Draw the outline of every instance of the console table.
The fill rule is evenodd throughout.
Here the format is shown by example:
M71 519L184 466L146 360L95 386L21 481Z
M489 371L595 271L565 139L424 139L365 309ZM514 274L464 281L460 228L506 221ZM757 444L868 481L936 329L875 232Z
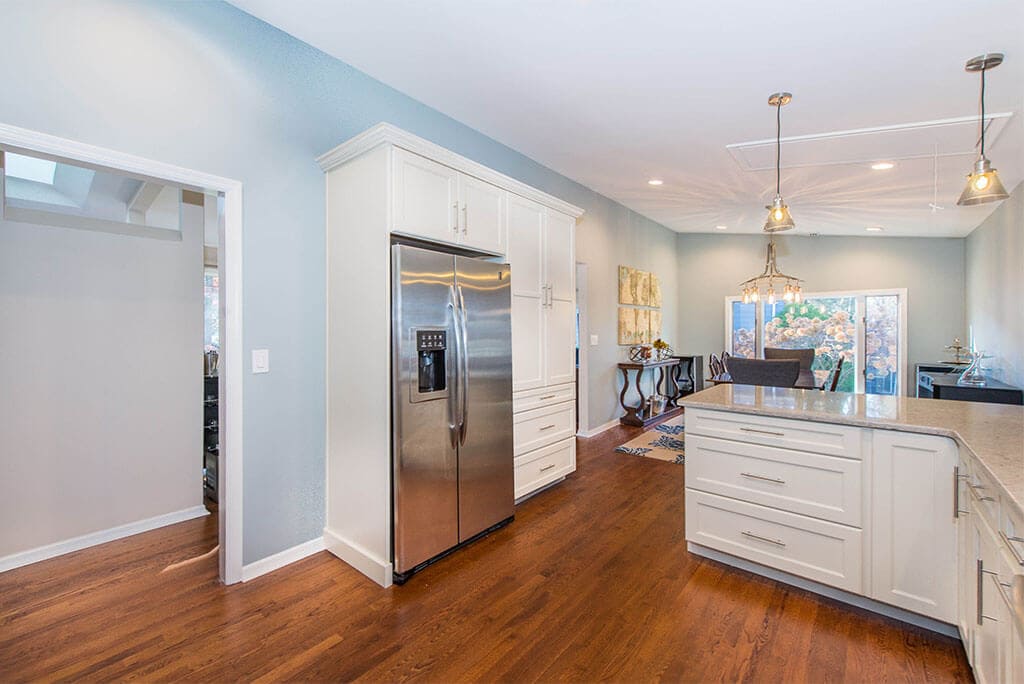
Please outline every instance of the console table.
M619 397L620 403L625 413L620 419L621 424L645 427L657 420L682 413L682 408L675 404L680 395L677 372L681 361L681 357L670 357L669 359L644 363L631 362L619 363L618 368L622 372L624 383ZM658 373L654 388L655 394L668 396L665 411L653 414L652 405L642 390L642 379L647 369L657 369ZM629 371L635 372L634 385L640 397L639 405L634 406L626 404L626 397L630 384ZM662 388L666 381L672 385L671 392L663 392Z

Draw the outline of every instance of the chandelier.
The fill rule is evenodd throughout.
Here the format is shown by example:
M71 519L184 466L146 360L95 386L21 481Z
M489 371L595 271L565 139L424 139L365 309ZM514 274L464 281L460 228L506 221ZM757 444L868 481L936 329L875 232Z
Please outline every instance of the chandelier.
M742 293L742 300L744 304L760 302L763 297L768 304L775 304L777 295L775 288L776 284L782 286L781 296L782 300L788 303L801 301L801 279L783 273L777 268L776 259L776 247L773 237L769 237L764 271L760 274L741 283ZM765 291L762 296L762 287Z
M1002 200L1009 196L990 162L985 156L985 74L988 69L994 68L1003 62L1003 53L989 53L970 59L965 66L967 72L980 72L981 77L980 106L980 152L973 169L969 175L966 186L957 202L958 205L967 206Z
M776 193L772 203L767 207L769 214L762 230L769 234L764 271L759 275L749 279L740 284L743 304L760 302L762 298L769 304L775 304L778 295L786 302L801 302L801 279L780 272L776 263L776 246L774 242L774 233L792 229L795 224L781 195L781 107L792 101L792 94L787 92L773 93L769 98L769 104L777 109L776 162ZM778 294L775 289L777 284L783 288Z

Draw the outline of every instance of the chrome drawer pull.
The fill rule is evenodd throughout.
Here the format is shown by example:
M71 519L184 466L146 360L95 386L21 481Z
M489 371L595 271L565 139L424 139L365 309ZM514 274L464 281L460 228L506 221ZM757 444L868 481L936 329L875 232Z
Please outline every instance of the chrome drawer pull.
M986 489L986 487L987 486L970 483L968 485L971 489L976 491L979 490Z
M786 547L786 544L780 540L773 539L765 537L746 531L741 531L741 534L748 537L761 541L782 547Z
M548 395L540 397L537 399L541 401L545 400L550 399L557 397L557 396L558 395L554 394L552 395Z
M543 431L554 428L557 426L555 424L551 424L539 428L539 431Z
M987 615L982 614L981 617L984 620L990 620L990 621L998 623L999 621L998 619Z
M539 472L544 472L551 469L555 468L556 464L550 464L548 465L543 467L539 469Z
M999 534L1005 545L1009 548L1019 565L1024 566L1024 555L1021 554L1014 545L1013 542L1020 543L1024 543L1024 538L1017 536L1010 537L1003 530L999 530Z
M785 437L784 433L766 430L757 429L745 427L740 427L741 432L742 431L763 434L780 437Z
M740 473L740 475L752 479L770 482L780 484L786 484L785 480L743 472Z

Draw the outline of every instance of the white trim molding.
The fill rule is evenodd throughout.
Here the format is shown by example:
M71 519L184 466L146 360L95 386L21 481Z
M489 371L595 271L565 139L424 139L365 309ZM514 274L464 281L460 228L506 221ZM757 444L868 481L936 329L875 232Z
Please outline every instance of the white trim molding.
M393 584L393 564L379 559L364 549L353 543L347 541L325 528L323 539L324 545L327 550L384 588Z
M246 582L308 557L325 549L323 537L318 537L249 564L242 566L241 581Z
M220 483L219 530L221 579L227 584L241 581L243 564L242 499L243 465L243 330L242 269L242 182L26 129L0 123L0 150L10 150L56 160L68 160L78 165L100 170L111 170L147 181L174 185L197 192L224 193L224 215L218 248L221 289L220 297L223 315L221 323L222 345L220 380L221 433L219 463Z
M3 572L101 544L210 514L206 508L200 505L87 534L17 553L0 558L0 572Z
M577 433L577 437L588 438L592 438L610 429L620 425L620 419L614 419L604 424L588 430L582 430Z
M577 219L584 213L583 209L536 189L526 184L388 123L381 122L318 157L317 161L325 172L330 170L381 145L392 145L431 159L457 170L480 179Z

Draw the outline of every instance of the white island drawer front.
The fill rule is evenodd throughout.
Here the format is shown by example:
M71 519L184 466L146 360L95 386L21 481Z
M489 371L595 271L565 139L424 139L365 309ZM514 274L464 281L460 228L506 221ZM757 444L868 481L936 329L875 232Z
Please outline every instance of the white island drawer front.
M574 401L521 412L513 415L514 455L518 456L575 435Z
M558 443L529 453L515 459L514 478L514 497L518 499L570 473L575 471L575 438L570 438Z
M696 489L856 527L862 527L862 462L854 460L688 434L686 441L686 486Z
M861 429L856 427L726 412L687 408L685 413L687 434L715 437L855 459L861 459Z
M686 489L686 537L689 541L828 585L856 593L863 593L862 578L862 535L861 530L693 490Z

